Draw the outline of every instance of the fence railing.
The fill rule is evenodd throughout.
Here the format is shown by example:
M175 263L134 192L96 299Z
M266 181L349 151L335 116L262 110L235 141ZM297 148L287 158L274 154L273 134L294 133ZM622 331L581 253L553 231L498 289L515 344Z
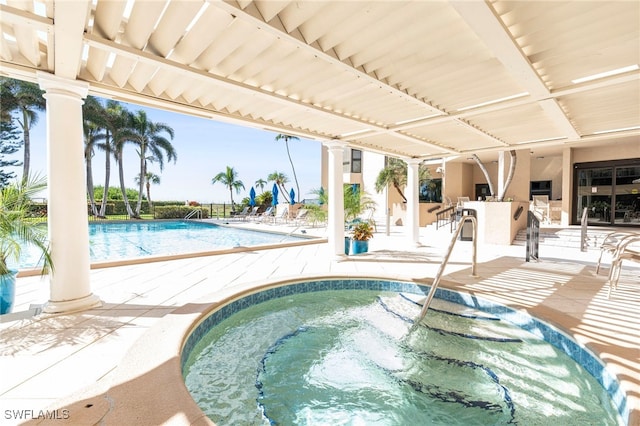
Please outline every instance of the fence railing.
M191 205L179 204L171 204L159 202L150 206L144 202L140 214L140 218L149 220L166 218L160 210L173 207L177 210L186 208L190 211L194 209L201 210L203 218L212 218L223 219L232 217L232 209L231 204L223 203L189 204ZM93 214L89 205L87 205L87 216L89 221L93 222L119 220L130 220L134 218L127 213L122 200L115 203L110 203L104 216L96 215ZM35 218L40 218L46 221L48 206L46 200L32 203L30 215ZM175 218L179 219L184 217L186 213L180 214L176 213ZM98 209L100 208L100 204L98 204Z

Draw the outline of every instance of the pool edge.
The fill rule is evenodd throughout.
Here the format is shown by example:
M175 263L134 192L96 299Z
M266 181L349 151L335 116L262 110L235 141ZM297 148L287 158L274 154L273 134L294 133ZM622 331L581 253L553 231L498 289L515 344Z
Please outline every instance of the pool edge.
M131 420L131 414L135 413L136 425L175 424L214 425L214 423L204 415L187 390L182 375L182 355L184 346L191 332L213 311L220 307L251 294L273 287L278 287L305 281L340 279L365 279L412 283L428 287L430 280L380 274L375 276L334 274L332 275L307 275L271 280L263 280L244 284L237 287L222 289L197 300L177 308L144 333L132 346L114 371L114 377L108 390L103 394L90 399L77 398L72 400L73 406L82 411L88 402L98 403L107 399L110 403L110 408L99 417L107 424L121 424L124 419ZM441 289L476 297L470 293L458 290L455 282L442 281ZM572 336L571 332L556 324L549 324L568 336ZM626 424L631 425L632 418L621 415ZM597 352L587 348L591 352L606 366ZM508 308L514 311L528 313L525 309ZM480 298L497 304L484 295Z

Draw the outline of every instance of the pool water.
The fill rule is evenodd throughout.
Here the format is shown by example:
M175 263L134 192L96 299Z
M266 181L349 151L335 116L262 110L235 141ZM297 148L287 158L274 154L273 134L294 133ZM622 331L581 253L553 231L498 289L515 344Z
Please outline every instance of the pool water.
M228 317L203 336L190 353L184 364L183 373L187 388L206 415L219 424L268 425L406 425L410 424L449 425L582 425L587 424L610 425L623 424L607 393L589 373L564 353L526 331L490 315L435 298L424 322L417 326L412 321L421 310L410 298L397 293L365 290L335 290L290 295L250 306Z
M225 249L241 246L252 246L302 240L300 237L219 226L214 224L190 221L138 221L134 222L89 223L90 257L92 261L115 260L148 256L168 255ZM39 253L32 248L26 248L18 268L36 267L41 261Z

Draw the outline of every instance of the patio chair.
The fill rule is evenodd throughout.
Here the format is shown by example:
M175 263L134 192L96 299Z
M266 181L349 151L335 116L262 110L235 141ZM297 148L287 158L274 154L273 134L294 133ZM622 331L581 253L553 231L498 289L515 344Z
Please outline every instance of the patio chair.
M244 207L242 211L238 213L234 214L232 212L232 217L239 220L241 219L244 220L244 218L248 215L249 211L249 207L247 206L248 207Z
M608 297L609 299L612 291L617 288L623 260L629 260L640 263L640 234L628 237L623 239L614 253L609 273L608 284Z
M256 206L252 208L251 209L248 213L244 218L244 220L247 220L252 217L256 217L258 215L257 212L258 212L259 206Z
M274 208L273 206L269 206L265 211L257 215L256 222L262 222L266 219L265 218L273 216Z
M546 195L534 195L531 207L532 212L538 217L541 222L550 223L550 208L549 197Z
M307 216L309 211L310 210L302 208L304 209L299 209L294 219L293 218L293 223L296 225L301 225L306 223L307 221Z
M640 237L640 234L632 232L622 232L616 231L608 234L604 237L600 246L600 254L598 259L595 273L598 274L600 268L604 253L608 253L614 256L617 251L621 246L627 239L636 237Z
M274 223L276 223L279 221L284 222L282 223L287 223L289 219L289 210L286 206L279 215L278 213L275 217L274 215Z

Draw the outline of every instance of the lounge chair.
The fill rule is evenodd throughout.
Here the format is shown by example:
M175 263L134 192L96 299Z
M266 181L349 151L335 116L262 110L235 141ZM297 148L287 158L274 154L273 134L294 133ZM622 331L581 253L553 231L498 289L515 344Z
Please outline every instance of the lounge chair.
M273 206L269 206L265 211L257 215L256 222L262 222L266 219L265 218L273 216L274 208Z
M274 223L276 223L279 221L284 222L282 223L287 223L289 219L289 212L288 208L285 207L282 211L281 213L276 216L274 216Z
M295 218L293 219L293 223L296 225L301 225L306 223L307 221L307 217L309 210L305 209L299 209L297 213Z
M249 210L249 207L244 207L242 211L238 213L234 214L232 212L232 217L236 219L240 219L244 220L248 214Z
M246 220L252 217L256 217L258 212L259 206L256 206L252 208L251 209L248 213L244 218L244 220Z

